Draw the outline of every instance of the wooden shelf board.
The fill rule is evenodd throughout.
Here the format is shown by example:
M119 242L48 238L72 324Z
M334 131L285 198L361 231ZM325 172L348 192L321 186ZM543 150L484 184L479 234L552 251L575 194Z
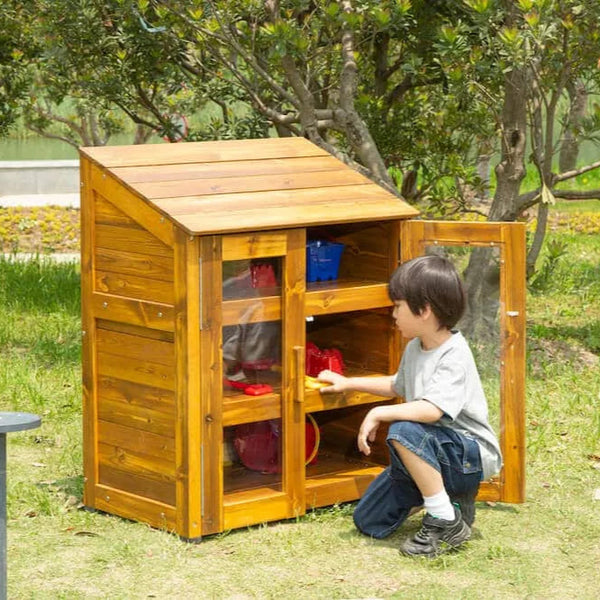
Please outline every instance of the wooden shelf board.
M328 449L317 455L317 463L306 467L306 489L317 487L346 479L352 479L358 476L369 475L380 471L383 467L364 460L345 456ZM224 467L224 493L227 503L232 503L240 500L240 498L253 499L257 497L269 497L279 495L281 490L282 473L264 473L250 470L239 464Z
M353 279L311 283L308 284L305 299L305 316L311 316L386 307L392 305L387 289L387 283L357 280Z
M274 388L274 392L260 396L249 396L231 389L225 389L223 395L223 426L227 427L245 423L281 418L281 402L280 387L269 382ZM362 392L355 392L323 394L318 390L305 389L305 412L310 413L374 403L380 401L390 401L387 399ZM383 374L354 370L348 370L348 376L370 376L377 377Z
M307 283L305 298L305 316L312 316L388 307L392 305L387 292L387 283L354 279L343 279L332 281ZM278 288L267 288L263 290L251 290L252 297L230 297L223 300L223 325L234 325L242 323L280 320L282 300Z

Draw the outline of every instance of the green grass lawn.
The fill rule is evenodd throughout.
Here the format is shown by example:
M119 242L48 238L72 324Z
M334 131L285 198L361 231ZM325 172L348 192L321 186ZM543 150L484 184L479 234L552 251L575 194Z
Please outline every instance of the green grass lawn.
M149 598L278 598L307 599L354 598L466 599L527 598L597 598L600 579L600 500L594 499L600 483L600 236L559 225L548 235L565 244L566 253L558 259L545 286L528 295L527 456L527 502L521 505L479 504L474 537L462 551L433 560L409 559L398 554L399 541L419 527L420 517L412 517L402 531L381 542L358 535L351 522L352 504L317 510L297 520L259 526L207 538L197 545L184 544L176 536L112 516L85 512L80 509L82 486L79 283L78 266L38 261L17 264L0 258L0 410L30 411L43 416L41 429L9 435L8 469L9 599Z

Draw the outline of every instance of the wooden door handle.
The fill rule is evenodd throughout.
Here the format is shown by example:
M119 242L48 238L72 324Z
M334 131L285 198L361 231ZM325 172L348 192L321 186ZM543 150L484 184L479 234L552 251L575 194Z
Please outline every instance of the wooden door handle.
M293 375L294 379L294 388L295 392L294 397L294 401L300 403L304 402L305 387L304 384L305 362L305 348L302 346L293 346L294 360L294 371Z

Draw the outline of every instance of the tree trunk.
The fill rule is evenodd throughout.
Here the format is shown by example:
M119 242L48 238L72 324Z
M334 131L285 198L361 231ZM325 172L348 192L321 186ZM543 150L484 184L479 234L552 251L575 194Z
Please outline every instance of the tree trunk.
M521 67L505 74L505 93L501 118L502 122L501 159L495 169L497 180L497 186L490 210L488 221L514 221L519 214L518 200L521 183L526 173L525 163L527 115L527 99L529 95L530 82L528 69ZM484 342L496 339L498 332L496 318L499 305L499 267L496 254L493 248L475 248L472 253L464 277L467 294L467 309L461 323L461 327L469 339Z
M559 168L561 173L572 170L576 167L579 151L579 142L577 130L586 114L587 108L588 93L583 81L578 80L567 84L570 101L570 106L567 123L565 125L559 156Z

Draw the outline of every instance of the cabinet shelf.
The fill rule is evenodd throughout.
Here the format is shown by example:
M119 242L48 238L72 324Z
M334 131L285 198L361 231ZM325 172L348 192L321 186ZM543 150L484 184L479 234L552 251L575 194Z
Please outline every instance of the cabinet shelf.
M312 283L308 284L305 299L305 316L313 316L386 307L392 305L388 292L386 283L353 279L344 279L332 281Z
M223 404L223 427L277 418L281 417L281 400L280 389L275 387L272 393L259 396L250 396L231 390L224 391ZM306 413L318 412L335 409L339 409L382 401L389 400L363 392L354 392L321 394L320 390L306 389L304 407ZM371 373L362 371L349 373L352 376L382 376L382 373Z
M223 427L259 421L281 417L281 395L277 390L272 393L259 396L249 396L242 393L228 392L223 399Z
M393 305L387 293L387 283L354 279L345 279L332 281L311 283L307 284L304 310L305 316L313 316L386 307ZM273 290L250 297L223 300L223 325L234 325L242 323L281 320L281 296L272 294ZM260 310L251 310L260 302Z
M372 463L365 459L350 457L331 449L325 448L319 451L317 462L306 467L306 474L307 484L314 488L328 483L332 480L338 481L342 478L351 477L369 472L374 468L381 472L381 465ZM275 494L280 491L281 473L264 473L250 470L239 464L224 466L225 494L237 494L246 490L255 489L262 489L265 496Z

